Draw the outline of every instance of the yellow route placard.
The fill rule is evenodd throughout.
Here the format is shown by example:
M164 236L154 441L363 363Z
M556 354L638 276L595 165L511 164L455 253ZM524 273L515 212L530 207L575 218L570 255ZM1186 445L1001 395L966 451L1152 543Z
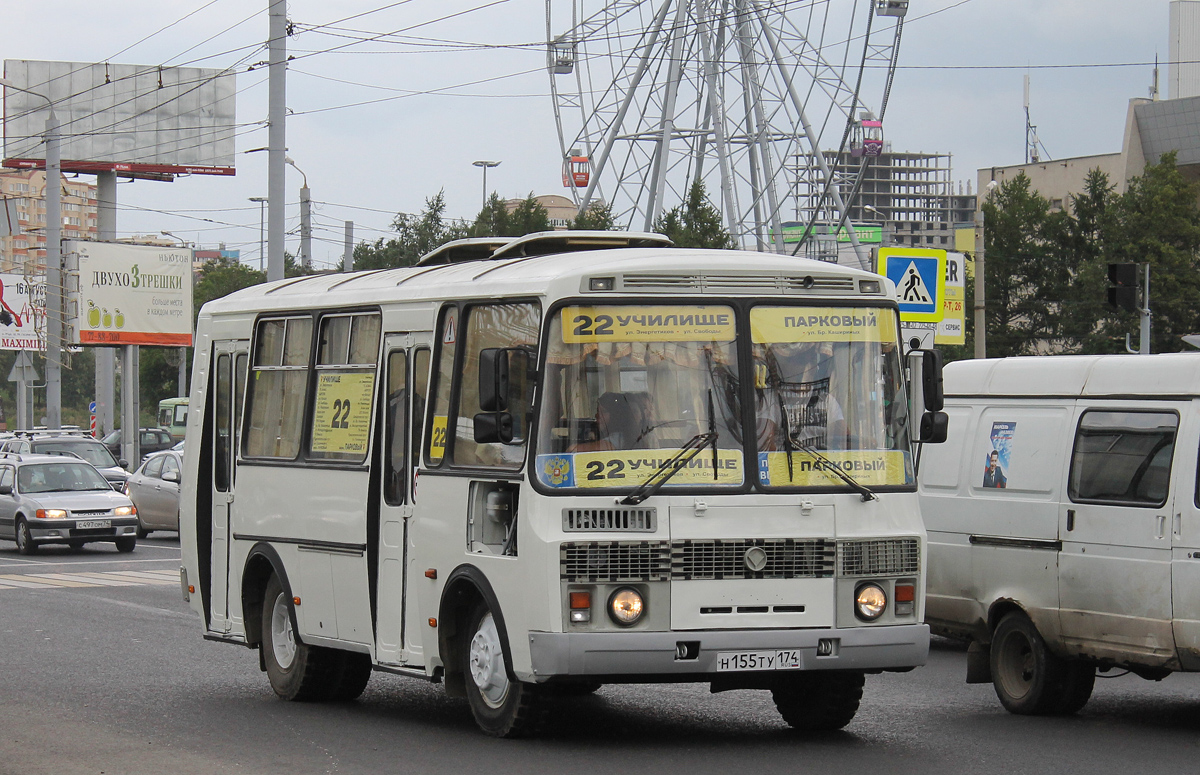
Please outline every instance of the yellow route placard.
M654 472L677 454L677 449L655 450L618 450L538 455L537 472L542 483L557 488L604 488L637 486L650 477ZM682 467L665 485L740 485L744 479L741 450L719 449L715 463L717 471L714 478L714 461L711 449L704 449Z
M844 486L843 480L827 468L831 465L836 466L865 487L910 484L905 452L896 450L820 451L823 460L803 450L794 450L791 455L791 475L789 476L788 453L775 451L759 453L759 480L761 485L774 487L813 486Z
M571 306L561 309L561 324L564 343L632 342L732 341L735 337L735 319L733 309L724 306L674 305L633 305L629 306Z
M894 311L882 308L844 307L755 307L750 312L751 338L754 343L847 342L895 342L897 338L896 319Z
M359 373L319 373L316 390L311 449L315 453L350 455L365 455L369 439L373 388L375 376L373 372Z

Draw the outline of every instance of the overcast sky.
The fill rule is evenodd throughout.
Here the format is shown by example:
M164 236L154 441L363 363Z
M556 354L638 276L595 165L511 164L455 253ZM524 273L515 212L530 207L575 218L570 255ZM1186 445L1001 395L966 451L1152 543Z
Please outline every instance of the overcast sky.
M288 75L287 152L306 173L315 205L314 261L320 266L340 259L343 221L354 220L359 240L385 236L394 212L419 212L426 198L444 188L449 216L471 218L480 206L482 180L472 160L502 160L502 166L489 172L488 188L508 197L562 192L560 160L545 65L546 0L294 0L288 11L298 33L289 39L289 52L298 57ZM952 153L955 180L974 180L977 168L1021 163L1024 158L1023 76L1031 75L1031 114L1050 159L1120 151L1128 99L1147 96L1155 58L1167 62L1169 0L912 0L884 129L895 150ZM266 1L258 13L243 0L71 0L7 2L1 58L208 67L239 67L237 176L181 178L172 183L138 181L118 186L120 236L169 231L209 248L222 241L256 263L259 244L259 207L247 198L266 195L266 153L241 154L267 144L267 105L266 68L246 73L246 65L265 60ZM380 34L413 27L407 34L457 43L415 46L364 42L328 53L352 40L304 29L382 8L336 26ZM297 252L299 173L288 168L288 251ZM1163 64L1160 82L1165 99L1168 69Z

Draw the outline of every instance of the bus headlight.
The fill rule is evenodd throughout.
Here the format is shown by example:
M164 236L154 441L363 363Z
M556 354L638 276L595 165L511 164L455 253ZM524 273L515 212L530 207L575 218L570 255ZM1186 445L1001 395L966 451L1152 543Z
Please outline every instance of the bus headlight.
M887 597L882 587L874 583L867 583L857 589L855 597L855 612L858 618L867 621L872 621L880 617L887 608Z
M625 587L615 591L609 599L609 613L614 622L623 626L628 626L636 623L644 613L645 608L644 601L640 593L633 588Z

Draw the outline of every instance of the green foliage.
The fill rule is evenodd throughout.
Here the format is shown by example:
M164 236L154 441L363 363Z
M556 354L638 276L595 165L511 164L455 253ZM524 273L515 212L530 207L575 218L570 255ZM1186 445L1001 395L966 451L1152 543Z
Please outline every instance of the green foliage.
M613 230L618 228L616 224L611 204L600 202L592 202L587 209L580 212L569 227L573 230Z
M394 268L413 265L422 256L447 242L469 236L464 226L445 219L445 203L443 191L427 199L425 209L418 215L398 214L392 224L398 236L386 240L380 238L371 243L359 243L353 251L355 270Z
M541 232L550 230L548 211L531 193L510 212L506 204L497 193L493 193L477 216L470 230L470 237L502 236L520 237L527 234Z
M692 185L686 202L663 213L655 222L653 230L668 237L679 247L723 249L737 249L731 234L723 226L720 212L708 199L703 183L697 179Z
M223 257L206 261L203 265L193 287L194 308L197 315L204 303L226 296L231 293L266 281L266 274L230 258Z

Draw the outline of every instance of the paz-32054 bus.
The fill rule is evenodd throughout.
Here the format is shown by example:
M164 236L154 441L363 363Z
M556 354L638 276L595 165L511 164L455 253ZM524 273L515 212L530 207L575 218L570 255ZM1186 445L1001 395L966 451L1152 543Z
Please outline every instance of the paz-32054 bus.
M867 672L911 669L927 659L928 630L923 621L925 539L915 494L914 442L945 436L938 408L940 361L903 352L893 286L883 277L834 265L768 254L675 249L658 235L560 232L493 244L454 244L409 268L296 278L252 287L206 305L199 316L181 520L184 594L203 621L205 638L256 648L273 690L284 699L357 698L374 670L442 682L450 695L465 696L481 729L496 736L528 733L546 694L579 693L620 682L706 682L715 690L768 689L787 724L804 729L839 729L855 716Z

